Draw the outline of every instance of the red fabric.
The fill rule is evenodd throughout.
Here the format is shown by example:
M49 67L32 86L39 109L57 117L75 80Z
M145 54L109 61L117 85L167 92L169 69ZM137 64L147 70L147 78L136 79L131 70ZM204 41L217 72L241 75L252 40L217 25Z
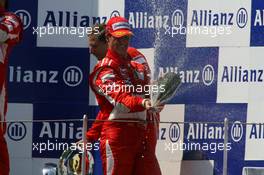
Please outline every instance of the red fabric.
M155 175L161 175L161 173L159 165L155 155L155 150L151 144L145 136L146 132L146 129L144 125L129 123L112 123L112 127L104 129L101 139L100 149L101 153L103 166L103 170L104 174L119 175L144 175L148 174Z
M9 44L10 45L14 45L20 42L22 38L22 36L23 26L20 18L14 14L10 12L2 12L0 15L2 18L0 22L0 29L4 30L5 31L9 34L9 38L8 39L5 43ZM13 26L9 28L8 27L8 26Z
M121 87L126 84L131 83L131 77L133 73L132 70L129 70L129 60L121 59L123 58L118 58L117 54L116 54L110 50L108 50L107 56L96 65L93 72L90 76L90 84L92 89L95 93L98 103L100 107L105 106L100 110L104 114L109 114L113 111L114 106L108 98L114 99L113 103L119 103L123 105L130 110L130 112L140 111L144 111L144 108L142 104L143 98L138 96L133 96L131 92L119 91L113 89L109 91L108 87L114 87L111 85L115 84L117 87ZM104 80L105 75L112 75L115 77L108 80ZM103 115L107 121L109 115ZM126 72L120 72L124 70Z
M8 38L5 42L0 44L0 78L0 103L4 103L0 105L0 121L5 121L5 117L7 112L7 81L8 57L12 47L16 44L21 41L22 35L23 26L19 17L18 17L14 14L9 12L5 12L4 9L0 8L0 30L4 31L8 34ZM5 140L4 135L6 131L6 123L0 123L0 175L9 175L9 159L7 145Z
M121 59L121 64L125 64L126 62L130 61L132 66L135 71L143 72L144 74L144 80L140 80L139 78L135 77L133 83L135 84L146 85L150 83L150 76L149 78L150 73L150 69L146 60L146 59L142 53L141 53L136 49L132 47L129 47L127 52L130 58L128 60L124 60L120 58L118 59ZM101 131L103 123L104 122L94 122L92 126L89 130L86 135L88 140L92 142L95 141L99 139L101 135ZM104 117L102 112L100 111L97 116L96 119L97 120L103 120L108 118ZM145 59L145 63L141 64L139 64L135 61L141 58ZM118 60L115 58L119 56L109 51L112 56L114 60ZM90 83L92 83L92 74L90 78ZM149 119L151 114L147 115L148 119ZM153 123L149 125L153 127ZM98 67L95 67L95 69L98 69L99 65ZM155 134L157 133L156 131Z
M0 175L9 175L10 168L9 161L8 151L6 142L4 136L3 138L3 133L1 129L0 130Z
M101 137L100 143L101 153L104 170L104 174L106 174L107 162L106 147L106 142L109 142L113 154L113 158L115 163L113 173L111 174L133 174L137 175L150 174L157 175L161 174L158 162L155 155L155 150L157 141L158 127L158 123L152 122L153 114L149 112L147 114L147 119L149 122L146 126L140 127L131 123L95 122L91 128L87 133L87 137L89 141L93 141ZM108 59L104 59L98 63L90 77L90 83L96 95L100 107L102 107L96 119L99 120L107 120L113 108L112 104L107 101L102 94L101 96L95 88L103 82L101 81L94 86L93 82L98 70L101 69L101 75L97 77L102 77L107 74L117 72L115 75L117 82L122 84L124 80L129 77L132 84L148 85L150 80L150 70L144 56L134 48L128 48L128 54L130 59L125 59L119 58L116 54L109 50L107 56ZM124 103L131 111L140 111L142 107L132 95L124 93L126 94L121 95L120 101ZM127 67L125 68L130 71L125 75L121 75L119 68L127 64L131 65L131 68ZM139 79L137 72L143 74L144 79ZM112 94L113 99L118 99L118 95ZM156 116L159 121L159 117L157 114ZM137 108L137 102L140 107ZM141 63L137 62L141 59ZM142 153L145 157L142 158Z
M143 72L144 76L143 80L138 79L140 78L135 78L135 83L143 85L148 85L150 82L150 76L151 72L146 59L142 53L141 53L136 49L132 47L129 47L127 52L128 52L132 66L135 70L139 72ZM159 114L155 114L156 119L155 123L152 119L154 118L152 113L148 112L147 115L147 120L149 121L148 128L149 126L149 131L148 133L152 136L148 137L153 139L152 142L155 148L156 144L158 135L159 126L158 121L159 123ZM92 142L93 142L99 139L101 135L101 131L103 123L104 122L97 121L99 122L94 122L92 126L87 133L87 139ZM103 120L105 119L103 115L100 110L95 120ZM140 64L136 61L140 59L143 58L144 62Z
M0 9L0 18L1 16L0 25L0 29L6 31L9 36L5 43L0 44L0 48L1 52L0 57L0 98L4 99L4 104L1 104L0 106L2 106L5 108L0 108L0 120L3 121L5 120L5 116L7 111L7 85L6 87L7 82L6 78L7 78L8 61L8 57L11 50L13 46L21 41L22 35L23 26L19 17L18 18L15 14L8 12L4 12L3 9ZM5 134L5 132L6 128L6 127L5 123L2 129Z

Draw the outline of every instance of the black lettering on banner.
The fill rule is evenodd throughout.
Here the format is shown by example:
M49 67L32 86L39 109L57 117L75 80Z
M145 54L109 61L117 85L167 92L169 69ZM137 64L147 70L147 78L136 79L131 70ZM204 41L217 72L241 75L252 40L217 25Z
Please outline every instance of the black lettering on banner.
M262 76L263 72L263 70L258 70L259 74L258 78L258 82L263 82Z
M234 14L233 13L229 13L229 18L228 25L233 25L233 22L232 22Z
M163 140L167 139L165 137L166 128L161 128L161 135L160 139Z

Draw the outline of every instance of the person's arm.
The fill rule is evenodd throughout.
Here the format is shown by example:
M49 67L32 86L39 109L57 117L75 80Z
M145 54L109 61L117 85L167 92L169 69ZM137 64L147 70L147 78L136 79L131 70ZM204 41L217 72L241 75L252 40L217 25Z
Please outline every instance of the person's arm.
M122 87L124 87L127 85L123 79L112 69L107 67L98 70L98 75L94 78L93 85L96 89L99 94L103 96L114 106L117 111L126 112L136 112L143 111L146 109L146 105L148 105L147 100L139 96L132 95L132 92L126 91L123 89L122 91Z
M15 15L11 13L8 13L0 19L0 43L16 44L21 41L23 27L21 22L20 18Z
M0 120L4 120L3 119L5 115L5 100L6 100L4 88L5 88L5 76L6 78L5 70L5 66L3 62L2 63L0 59ZM0 123L0 125L2 125L2 123ZM1 129L1 126L0 127Z
M150 84L151 76L151 71L148 64L146 57L140 52L137 49L133 48L129 48L128 51L132 58L131 63L131 64L133 67L137 72L139 81L138 83L142 83L144 85L148 85ZM154 108L156 109L154 110L148 110L148 117L152 118L151 119L152 121L153 116L159 116L159 114L164 108L165 104L160 104ZM149 97L150 95L151 94L147 94L146 97Z

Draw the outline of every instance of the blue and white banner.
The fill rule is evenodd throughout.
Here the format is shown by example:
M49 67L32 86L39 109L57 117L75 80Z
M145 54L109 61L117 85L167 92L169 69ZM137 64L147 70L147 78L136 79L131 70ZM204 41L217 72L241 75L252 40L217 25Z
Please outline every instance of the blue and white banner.
M201 47L226 46L230 47L239 46L249 46L250 32L251 1L249 0L244 1L240 0L239 1L219 0L207 0L203 1L189 0L188 3L188 14L187 27L188 31L187 38L187 47Z
M177 48L173 49L164 47L160 47L158 51L157 55L155 55L156 61L155 68L155 77L162 77L165 73L170 72L174 72L180 75L182 83L175 97L171 101L171 103L177 103L181 104L190 103L207 103L216 101L217 89L216 90L217 85L218 65L218 48Z
M57 150L49 151L48 149L62 143L69 144L81 139L82 123L78 121L65 121L69 119L81 119L84 114L89 114L89 118L95 118L99 108L95 100L93 92L89 92L89 74L93 68L96 61L94 57L89 54L87 35L95 23L107 22L112 16L125 16L128 20L134 34L131 40L131 46L138 48L146 57L151 67L153 80L163 76L168 72L174 72L180 75L182 83L178 91L161 113L161 120L171 124L160 123L157 154L163 174L168 175L173 174L192 175L192 168L196 174L209 175L221 175L223 166L223 151L214 148L223 142L223 125L211 122L223 122L224 118L228 118L230 122L228 134L230 145L228 164L228 175L249 175L252 170L260 171L264 165L263 148L263 106L264 102L263 89L263 51L264 2L256 0L240 0L236 1L222 0L187 0L154 1L140 0L133 1L125 0L96 1L90 0L28 0L27 2L10 0L10 10L16 13L22 19L24 27L23 41L12 50L9 61L8 72L8 92L9 102L16 103L9 106L8 120L44 120L30 124L23 122L13 122L8 124L7 135L11 159L11 174L38 174L46 162L41 159L46 158L55 163L62 151ZM202 152L176 151L172 154L168 151L169 145L176 145L172 143L184 144L197 143L206 143L210 149ZM96 158L96 172L102 175L99 154ZM202 159L199 163L192 161L197 156ZM59 119L66 120L55 122L47 121ZM23 162L21 166L14 162ZM40 143L43 148L40 153ZM23 147L24 152L18 151ZM245 122L252 123L245 126ZM43 143L47 144L44 150Z

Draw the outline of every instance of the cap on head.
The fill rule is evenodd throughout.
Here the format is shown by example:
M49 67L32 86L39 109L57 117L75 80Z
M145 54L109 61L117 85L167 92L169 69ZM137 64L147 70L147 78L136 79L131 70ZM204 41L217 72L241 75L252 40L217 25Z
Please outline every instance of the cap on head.
M128 22L128 20L122 17L118 17L120 16L116 17L112 17L108 22L106 26L107 32L108 32L113 36L118 38L129 35L133 35L130 25Z

